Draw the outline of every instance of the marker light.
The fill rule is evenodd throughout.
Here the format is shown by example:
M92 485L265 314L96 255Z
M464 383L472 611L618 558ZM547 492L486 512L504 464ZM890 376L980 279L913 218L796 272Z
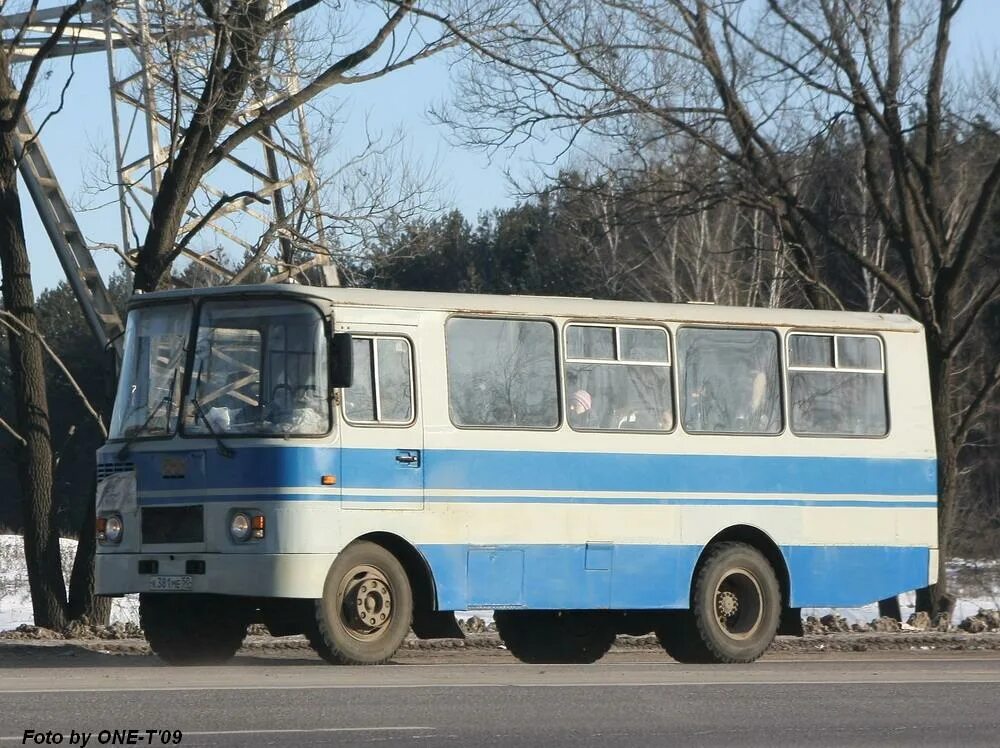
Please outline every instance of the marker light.
M263 515L254 515L251 520L252 532L253 539L263 539L265 532L265 519Z

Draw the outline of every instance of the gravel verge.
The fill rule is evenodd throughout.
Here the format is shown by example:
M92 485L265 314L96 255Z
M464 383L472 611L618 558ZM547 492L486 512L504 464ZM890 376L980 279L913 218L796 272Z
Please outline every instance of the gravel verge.
M870 633L845 633L808 635L801 637L777 636L769 652L775 653L822 654L826 652L864 652L918 650L949 651L1000 651L1000 633L979 633L902 632L892 634ZM0 640L0 664L6 655L21 656L89 652L107 655L150 655L149 647L143 639L13 638L8 636ZM419 660L422 655L433 656L450 652L507 655L502 643L495 633L470 634L464 639L421 640L411 637L404 642L399 655L407 660ZM245 640L241 654L280 656L312 655L308 642L301 636L281 637L251 635ZM653 635L641 636L619 636L611 652L662 652Z

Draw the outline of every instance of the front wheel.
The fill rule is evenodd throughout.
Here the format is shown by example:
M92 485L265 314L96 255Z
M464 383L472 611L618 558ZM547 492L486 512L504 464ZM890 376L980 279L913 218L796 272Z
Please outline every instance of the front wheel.
M770 647L780 622L781 596L779 583L769 562L757 549L745 543L723 542L710 548L695 577L691 611L672 612L656 630L657 637L668 654L683 663L748 663L757 659Z
M499 635L510 652L522 662L539 664L562 663L594 663L608 652L615 639L615 633L603 616L584 613L553 611L495 611L494 618Z
M345 548L332 565L326 579L323 598L316 601L316 626L306 633L310 643L321 657L333 664L352 665L380 664L389 660L402 644L410 628L413 610L412 592L405 569L394 555L383 547L369 541L358 541Z
M141 626L152 651L170 665L219 664L232 658L241 646L250 620L250 611L239 599L223 596L175 593L141 593L139 597Z

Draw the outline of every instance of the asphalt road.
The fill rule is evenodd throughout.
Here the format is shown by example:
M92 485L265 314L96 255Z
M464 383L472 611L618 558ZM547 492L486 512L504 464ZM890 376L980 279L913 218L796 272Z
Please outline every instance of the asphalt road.
M919 652L769 657L751 666L684 667L653 653L613 654L592 666L534 666L518 664L506 656L423 656L376 668L334 668L299 653L282 656L242 656L224 667L168 668L152 658L54 650L43 655L0 656L0 747L25 744L25 730L61 733L63 746L89 732L88 746L126 744L127 735L100 732L135 729L133 745L175 744L176 733L149 733L145 730L181 731L181 746L236 746L391 745L403 742L434 745L654 746L755 745L1000 745L1000 658L996 654Z

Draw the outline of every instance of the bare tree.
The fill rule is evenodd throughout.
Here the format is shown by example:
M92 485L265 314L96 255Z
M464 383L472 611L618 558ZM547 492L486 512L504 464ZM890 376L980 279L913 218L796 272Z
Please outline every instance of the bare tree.
M469 143L495 148L532 138L542 130L563 135L567 143L609 139L639 156L647 149L682 140L696 142L741 176L743 200L773 217L794 268L814 306L839 304L827 258L837 255L861 270L895 306L924 324L930 359L938 455L940 573L934 607L947 607L945 566L955 520L959 452L1000 388L1000 363L994 362L960 388L961 363L1000 290L1000 273L986 260L982 229L1000 190L1000 131L990 116L989 87L980 87L983 96L960 99L948 73L952 26L963 0L766 0L758 4L718 0L581 0L575 3L526 0L510 10L506 25L469 41L471 57L488 64L468 66L456 113L449 115ZM819 208L803 155L842 125L859 144L861 181L874 236L859 239L858 223Z
M17 170L23 147L18 134L18 124L28 105L47 59L84 3L79 0L68 6L60 16L47 40L38 48L29 65L16 76L13 64L15 53L37 7L37 0L32 0L19 28L7 29L0 44L0 260L3 304L9 323L19 334L8 334L14 390L16 399L17 465L24 529L24 546L35 621L40 626L62 628L67 618L66 593L60 559L59 534L55 522L52 498L54 471L44 360L45 352L35 312L35 303L17 183Z
M319 0L298 0L276 11L274 0L242 0L225 4L203 0L193 7L189 26L202 30L198 35L173 41L176 49L163 51L176 59L182 44L186 56L199 62L184 66L166 65L175 75L172 140L164 151L165 165L159 187L151 206L148 230L135 257L135 289L151 291L164 279L171 266L207 221L190 222L187 217L205 176L226 160L235 157L240 147L331 87L367 83L453 47L476 28L488 26L500 3L473 3L442 23L414 13L418 0L378 1L326 4ZM374 199L386 195L386 172L370 172L358 193L362 207L352 215L352 228L378 219L385 206ZM294 62L283 40L292 21L320 27L325 19L329 34L316 33L314 42L295 46ZM263 199L252 193L222 196L203 213L210 216L235 200L249 201ZM291 90L281 89L282 72L294 67L301 84ZM322 253L325 237L301 237L304 250ZM248 260L257 260L272 237L266 233ZM326 215L336 225L342 215ZM170 12L170 3L165 3L162 12Z

